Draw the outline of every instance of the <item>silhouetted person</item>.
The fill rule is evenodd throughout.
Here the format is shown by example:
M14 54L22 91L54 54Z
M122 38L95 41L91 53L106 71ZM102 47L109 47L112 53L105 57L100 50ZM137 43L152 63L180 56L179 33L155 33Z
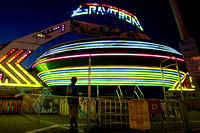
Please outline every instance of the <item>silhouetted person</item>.
M79 98L73 98L74 96L78 96L79 89L78 88L75 84L76 84L77 80L77 78L76 77L72 77L71 79L71 83L67 88L67 96L72 96L67 98L69 107L69 115L71 115L70 120L71 125L70 130L73 131L74 129L74 125L75 127L75 129L78 130L78 125L76 121L76 119L78 116L78 108L80 107L79 104Z

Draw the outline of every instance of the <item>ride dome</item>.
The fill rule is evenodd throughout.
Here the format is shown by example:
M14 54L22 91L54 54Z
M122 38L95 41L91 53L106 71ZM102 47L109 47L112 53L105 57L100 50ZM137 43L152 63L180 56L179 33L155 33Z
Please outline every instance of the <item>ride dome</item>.
M169 63L176 62L177 60L179 66L179 70L181 80L184 79L186 70L182 54L173 48L161 42L151 40L143 31L143 29L136 16L122 9L108 5L93 3L87 3L82 5L72 13L72 17L95 14L100 15L114 15L135 27L136 31L131 31L120 29L73 20L70 21L70 30L74 33L96 36L95 38L80 39L63 43L52 47L36 60L32 67L37 73L39 78L54 90L54 94L64 95L67 87L71 82L71 77L75 76L78 79L77 84L79 87L80 95L87 95L89 76L89 63L91 60L91 67L90 72L91 76L92 96L96 95L97 87L100 91L100 95L115 95L115 91L118 86L120 86L124 95L130 96L133 95L133 88L138 85L142 90L146 97L157 98L163 97L163 78L164 80L164 86L168 89L174 90L178 83L178 72L175 66L163 70L163 77L162 77L160 64L163 60L168 59ZM46 37L47 30L39 34Z

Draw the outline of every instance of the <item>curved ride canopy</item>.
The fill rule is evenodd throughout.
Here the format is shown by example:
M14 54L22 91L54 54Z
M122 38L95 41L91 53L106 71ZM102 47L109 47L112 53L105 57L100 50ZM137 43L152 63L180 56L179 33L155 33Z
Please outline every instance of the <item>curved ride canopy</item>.
M69 20L64 22L63 22L12 41L0 46L0 87L26 89L40 88L44 86L37 78L39 77L41 80L49 86L65 86L69 84L71 76L77 76L79 80L78 85L87 86L88 84L88 59L90 55L92 57L91 78L91 85L114 86L118 85L129 86L133 86L137 85L144 86L162 86L161 72L159 66L160 62L164 59L168 59L172 56L176 57L180 64L184 64L181 53L174 49L162 43L151 40L147 35L142 32L131 31L105 26L84 22L73 20ZM129 23L135 26L142 31L144 31L137 18L137 17L122 9L112 6L103 4L91 3L87 3L79 6L79 8L73 11L72 17L89 14L112 15ZM40 47L46 43L65 34L70 32L92 36L100 37L101 38L79 40L68 42L54 46L44 53L34 64L32 68L38 72L38 77L36 77L20 64ZM178 81L176 69L167 69L163 71L164 74L165 86L171 88L177 85ZM185 67L180 72L181 78L184 79L185 75ZM171 58L171 62L175 60L175 58Z
M32 68L38 72L38 77L44 81L48 86L61 88L64 87L70 83L70 78L75 75L78 79L77 85L82 86L88 86L88 72L89 57L91 56L92 65L91 68L91 85L94 86L100 85L98 86L134 86L136 85L150 87L150 86L159 87L163 86L160 66L160 62L165 59L170 59L171 62L175 62L176 58L180 66L180 74L182 81L186 74L184 63L181 53L170 47L158 42L150 40L142 40L127 38L96 38L92 39L87 39L72 41L57 45L51 48L42 55L34 64ZM174 88L178 83L178 74L176 69L172 68L168 68L163 70L164 77L165 87L170 88ZM174 58L170 57L174 56Z

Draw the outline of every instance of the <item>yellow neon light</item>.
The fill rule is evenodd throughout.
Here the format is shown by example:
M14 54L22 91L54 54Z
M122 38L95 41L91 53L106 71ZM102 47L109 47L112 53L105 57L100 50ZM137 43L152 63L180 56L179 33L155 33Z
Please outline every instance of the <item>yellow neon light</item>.
M92 72L91 76L93 77L96 76L114 76L127 77L127 75L131 76L132 75L135 77L141 77L141 75L145 75L145 77L152 77L152 75L155 77L161 77L161 74L159 73L142 72L112 72L114 71L110 72L108 71L106 72ZM88 76L88 72L66 72L64 73L57 73L48 75L48 74L41 77L42 80L43 78L43 80L47 78L53 77L54 78L68 77L75 76L81 77L85 76ZM164 76L168 77L172 77L177 79L178 76L177 75L165 74Z
M97 78L106 78L110 79L108 78L113 79L113 78L116 79L128 78L133 79L133 78L136 79L153 79L162 80L162 78L158 78L150 77L152 78L146 77L137 77L133 76L135 77L124 76L116 77L118 76L113 77L107 76L100 76L102 77L97 76L93 76L90 78L94 78L92 79ZM63 77L59 78L51 78L44 80L45 82L51 80L65 79L69 79L72 77L65 78L67 77ZM87 76L81 76L83 77L78 77L78 79L86 79L89 77ZM164 80L167 80L176 82L177 80L170 79L164 78Z
M160 67L151 67L137 66L124 66L121 65L117 66L91 66L91 69L96 68L132 68L145 69L149 69L160 70ZM38 73L38 76L43 73L54 71L60 70L64 70L77 69L88 69L88 66L83 66L81 67L68 67L53 69L49 70ZM178 72L176 70L167 68L168 69L163 69L166 70L176 72ZM181 71L180 71L179 72L183 74L185 73Z
M18 76L28 84L31 84L28 80L17 71L11 64L7 64Z
M135 82L129 81L117 81L117 84L134 84L132 83L139 84L155 84L160 85L163 83L154 82L150 82L146 83L148 82L134 81ZM64 83L65 84L72 83L69 81L70 82L65 81L61 82L62 81L58 82L55 82L47 83L47 85L54 84ZM78 80L77 85L82 84L86 84L89 82L87 81L79 81ZM102 84L102 82L102 81L93 81L92 80L91 84ZM113 84L113 81L103 81L104 82L103 84ZM164 85L174 85L171 83L167 83Z
M17 67L26 75L37 85L39 85L39 87L43 86L31 75L19 64L16 64Z
M13 79L16 83L21 84L21 82L13 75L2 65L0 63L0 68Z
M31 84L27 85L29 84L24 84L10 83L0 83L1 86L12 86L25 87L42 87L39 85Z

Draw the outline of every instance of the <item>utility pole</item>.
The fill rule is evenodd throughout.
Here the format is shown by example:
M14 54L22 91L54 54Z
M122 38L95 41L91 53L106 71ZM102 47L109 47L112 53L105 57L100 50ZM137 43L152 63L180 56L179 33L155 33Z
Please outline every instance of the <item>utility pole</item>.
M177 0L170 0L171 7L174 15L179 32L181 40L179 44L181 44L180 45L185 62L186 66L191 77L192 77L193 83L195 85L196 93L199 99L200 99L200 71L197 69L200 65L200 56L199 51L194 38L191 38L187 29L185 22L183 18L180 10L178 4ZM196 62L197 63L192 63L192 62Z
M88 118L87 116L88 122L88 133L90 131L90 127L91 117L90 119L91 115L91 53L89 56L89 65L88 80L88 103L87 110Z
M191 77L196 76L193 78L197 79L199 78L200 80L200 73L198 74L194 74L197 72L198 73L199 70L196 70L194 71L189 68L193 68L196 67L196 63L195 65L190 62L192 58L198 56L199 54L198 49L194 40L194 38L191 38L188 31L185 23L180 10L178 4L177 0L170 0L170 2L174 16L176 21L180 36L181 40L179 44L181 44L180 45L185 62L187 68ZM183 131L186 132L190 132L190 128L189 124L188 117L187 109L184 103L184 101L183 99L180 106L182 111L183 127ZM197 93L199 89L198 82L197 83L197 85L195 85L196 91ZM195 80L195 81L199 81L197 80ZM179 84L181 84L180 81ZM194 81L193 79L193 83ZM197 94L198 96L198 93Z

